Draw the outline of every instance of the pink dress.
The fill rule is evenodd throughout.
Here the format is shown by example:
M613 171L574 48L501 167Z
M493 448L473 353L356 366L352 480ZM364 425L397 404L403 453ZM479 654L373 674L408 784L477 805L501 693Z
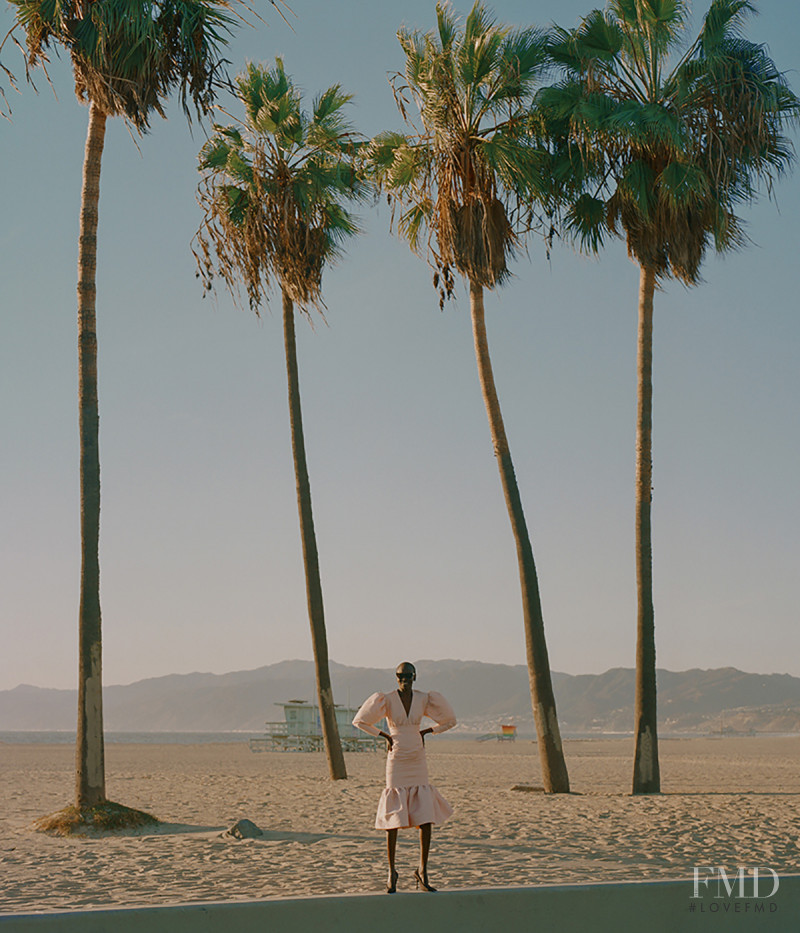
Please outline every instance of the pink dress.
M456 725L455 712L441 694L435 692L425 693L413 690L410 710L407 715L398 691L372 694L363 704L353 720L353 725L370 734L377 736L380 731L374 724L386 717L387 729L393 740L392 750L387 754L386 787L379 800L375 825L377 829L405 828L430 823L442 823L452 815L453 809L429 781L424 744L420 735L420 724L424 715L438 723L433 727L433 733L441 733Z

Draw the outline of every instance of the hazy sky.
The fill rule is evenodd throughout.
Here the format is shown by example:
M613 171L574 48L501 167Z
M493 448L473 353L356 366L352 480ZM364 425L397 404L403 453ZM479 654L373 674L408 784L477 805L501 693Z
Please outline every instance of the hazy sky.
M203 299L189 245L198 223L196 155L205 137L173 108L137 146L121 121L109 122L101 185L98 290L102 494L101 560L105 682L118 684L173 672L237 670L311 655L290 449L279 303L259 320L227 299ZM345 664L391 666L403 658L458 658L523 664L524 646L516 559L477 379L465 292L440 313L428 266L390 233L386 207L363 211L364 234L323 281L328 324L298 325L300 377L331 657ZM658 665L672 669L731 665L751 671L800 673L797 579L800 491L798 256L800 179L795 174L746 214L752 246L726 259L708 258L703 286L690 290L671 282L656 297L654 352L654 567ZM552 667L575 674L634 665L635 597L633 510L637 270L617 241L596 261L559 246L548 263L538 243L516 264L513 282L487 299L487 327L502 403L538 565ZM76 313L75 290L79 196L87 110L75 101L67 60L50 68L58 101L40 75L38 93L10 94L13 122L0 120L2 312L0 319L2 550L0 557L0 690L24 683L70 688L76 681L79 541ZM239 32L228 53L235 72L248 60L270 63L277 53L309 95L337 81L356 95L351 117L366 135L401 125L385 75L403 67L396 28L433 25L433 1L294 0L294 33L259 0L269 25ZM764 0L750 27L799 90L800 6ZM572 25L591 5L575 0L498 1L492 7L503 22ZM10 7L0 4L0 36L11 26ZM17 55L4 52L3 61L20 71Z

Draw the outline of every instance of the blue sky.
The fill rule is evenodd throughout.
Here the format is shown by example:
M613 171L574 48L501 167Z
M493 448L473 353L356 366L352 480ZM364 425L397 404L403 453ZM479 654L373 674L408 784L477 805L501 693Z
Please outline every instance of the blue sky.
M101 559L105 681L118 684L172 672L225 671L311 656L291 463L279 305L257 320L223 295L203 299L189 245L198 224L196 157L205 136L173 107L138 144L119 120L109 124L101 185L98 291L102 485ZM300 376L331 656L344 664L393 666L401 658L459 658L523 664L524 648L515 555L478 386L465 292L441 313L426 264L390 233L388 211L363 210L364 233L323 281L328 323L298 326ZM654 566L658 664L671 669L726 666L800 675L797 595L800 440L798 429L800 318L797 312L798 177L796 173L745 213L752 245L726 258L709 257L698 289L670 283L656 296L654 354ZM538 564L552 667L575 674L634 664L635 604L633 499L637 269L616 241L595 261L559 245L548 263L538 243L515 264L512 283L487 299L487 324L500 395ZM52 61L56 99L44 79L9 96L13 122L0 121L2 183L0 351L3 525L0 559L0 690L22 682L67 688L75 684L79 560L75 274L80 178L88 111L74 99L68 61ZM239 32L230 47L232 70L283 55L287 70L310 94L337 81L356 96L350 116L365 135L401 125L385 75L403 67L395 30L433 25L433 2L294 0L293 32L267 7L267 24ZM764 0L749 28L799 89L800 9ZM571 1L495 2L500 21L571 26L591 5ZM10 6L1 5L0 32L11 25Z

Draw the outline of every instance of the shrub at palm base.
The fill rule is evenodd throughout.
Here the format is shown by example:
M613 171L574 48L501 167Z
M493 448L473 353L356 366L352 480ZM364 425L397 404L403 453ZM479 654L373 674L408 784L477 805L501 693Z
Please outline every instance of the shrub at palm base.
M70 806L35 821L32 827L37 831L59 836L82 835L141 828L158 825L159 821L151 814L110 801L105 801L94 806L81 808Z

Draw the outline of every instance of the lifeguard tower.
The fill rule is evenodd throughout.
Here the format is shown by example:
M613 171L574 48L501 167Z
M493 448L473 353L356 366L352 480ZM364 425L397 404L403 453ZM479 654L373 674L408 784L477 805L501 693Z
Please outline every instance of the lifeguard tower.
M318 705L305 700L292 700L274 705L282 707L285 720L265 723L265 737L250 739L250 750L254 752L273 751L297 751L308 752L321 751L324 746ZM343 750L356 752L377 750L385 745L384 740L363 733L351 724L357 710L337 705L335 709L336 720ZM377 726L382 729L385 723L381 722Z
M477 741L487 741L491 740L504 741L516 741L517 726L513 724L504 724L500 726L500 732L493 732L484 734L477 737Z

